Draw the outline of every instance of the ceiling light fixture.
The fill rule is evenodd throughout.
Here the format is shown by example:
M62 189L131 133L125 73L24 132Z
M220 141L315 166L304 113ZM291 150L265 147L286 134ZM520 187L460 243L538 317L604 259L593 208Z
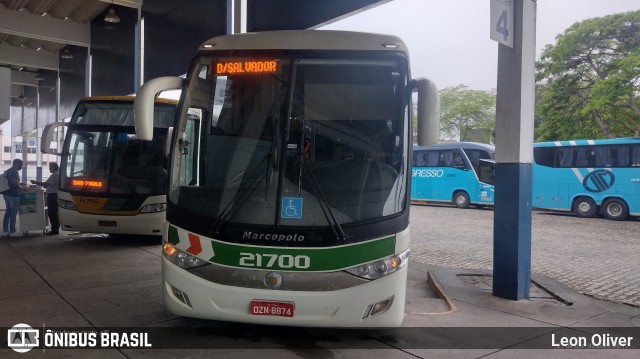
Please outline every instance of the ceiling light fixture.
M67 47L65 47L61 55L60 55L62 59L73 59L73 56L69 50L69 48Z
M116 23L120 22L120 18L119 17L115 12L113 5L113 1L112 4L112 5L107 13L104 18L104 21L110 23Z

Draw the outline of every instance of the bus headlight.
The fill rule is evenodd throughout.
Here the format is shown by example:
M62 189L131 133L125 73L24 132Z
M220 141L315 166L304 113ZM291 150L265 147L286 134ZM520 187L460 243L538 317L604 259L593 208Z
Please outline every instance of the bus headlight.
M376 279L390 274L404 267L408 262L410 250L408 248L407 250L397 255L390 256L379 260L347 269L346 271L359 277L367 279Z
M58 205L59 207L64 209L77 211L77 209L74 203L71 201L60 199L58 199Z
M156 204L150 204L145 206L140 212L141 213L154 213L166 211L166 203L160 203Z
M205 261L178 249L170 243L164 243L163 248L163 253L166 258L173 263L178 266L184 269L188 269L197 267L209 264L209 262Z

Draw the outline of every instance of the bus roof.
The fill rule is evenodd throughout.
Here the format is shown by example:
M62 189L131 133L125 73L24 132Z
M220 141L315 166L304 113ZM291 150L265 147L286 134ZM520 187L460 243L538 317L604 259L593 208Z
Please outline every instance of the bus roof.
M136 96L128 95L126 96L95 96L85 97L80 99L81 102L87 102L91 101L96 102L105 102L109 101L126 102L133 102ZM172 104L177 105L178 101L172 99L162 98L156 98L155 101L157 103Z
M609 145L632 144L640 144L640 137L628 137L626 138L602 139L589 140L587 139L580 139L561 141L554 141L542 142L534 143L534 147L550 147L573 146L596 145Z
M349 50L365 50L409 53L405 44L399 37L389 35L342 31L318 30L286 30L284 31L272 31L219 36L205 41L199 48L199 53L207 53L211 51L230 50Z
M413 149L427 150L450 149L457 149L461 148L466 149L479 149L486 150L489 152L495 152L495 146L488 144L473 142L444 142L422 147L414 144Z

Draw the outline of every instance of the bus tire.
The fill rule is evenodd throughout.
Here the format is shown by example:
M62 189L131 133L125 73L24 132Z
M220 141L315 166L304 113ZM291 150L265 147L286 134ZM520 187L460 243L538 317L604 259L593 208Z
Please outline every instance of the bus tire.
M574 201L573 210L576 216L584 218L590 218L594 217L597 212L597 208L596 204L592 198L586 197L579 197Z
M455 191L453 198L453 202L456 207L465 209L469 207L470 203L469 197L467 193L463 191L457 191L456 193Z
M610 198L605 201L602 206L602 215L606 218L612 220L616 220L620 221L625 219L628 215L628 207L624 201L620 199L616 198Z

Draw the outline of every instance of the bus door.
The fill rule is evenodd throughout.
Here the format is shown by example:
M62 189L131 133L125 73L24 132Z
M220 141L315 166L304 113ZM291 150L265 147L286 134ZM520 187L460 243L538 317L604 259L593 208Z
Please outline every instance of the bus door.
M481 159L479 162L479 169L478 173L479 185L479 189L477 201L482 202L489 202L493 203L495 196L494 190L495 182L495 161L491 160Z
M446 179L450 184L448 185L453 187L453 191L450 191L450 196L452 196L454 192L460 189L464 190L468 194L471 204L480 201L481 190L478 186L478 180L474 168L462 149L453 149L455 150L442 151L441 157L444 156L446 168Z

